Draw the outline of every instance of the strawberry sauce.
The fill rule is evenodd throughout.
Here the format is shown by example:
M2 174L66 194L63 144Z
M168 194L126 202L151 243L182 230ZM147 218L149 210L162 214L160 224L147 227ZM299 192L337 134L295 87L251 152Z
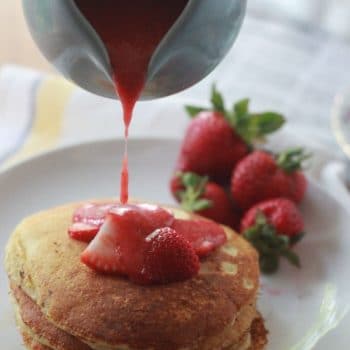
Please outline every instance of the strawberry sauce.
M101 204L86 204L81 207L77 208L73 216L73 222L68 232L71 238L89 244L81 255L81 262L98 272L126 276L135 283L145 284L166 283L184 280L195 276L199 269L199 259L205 257L227 241L226 235L222 227L215 223L204 219L186 220L177 219L170 211L154 205L146 204L132 204L105 203Z
M127 1L105 0L75 0L76 4L94 28L104 43L110 58L116 94L122 103L125 129L125 152L122 164L120 187L120 203L87 204L77 209L73 217L73 222L68 231L70 238L89 243L81 256L81 262L99 272L123 275L138 283L149 284L175 282L195 276L199 269L199 258L208 254L226 241L225 232L220 226L205 220L188 221L178 220L168 211L159 207L145 204L132 205L128 204L128 187L129 179L127 143L130 125L135 104L140 97L146 81L149 63L158 45L183 11L189 0L131 0Z
M142 92L146 80L148 68L151 58L161 40L169 30L183 11L189 0L130 0L126 1L106 0L75 0L78 7L97 32L104 43L109 55L116 90L123 107L125 130L125 152L122 169L120 199L124 205L128 200L128 180L129 176L128 167L127 140L134 107Z

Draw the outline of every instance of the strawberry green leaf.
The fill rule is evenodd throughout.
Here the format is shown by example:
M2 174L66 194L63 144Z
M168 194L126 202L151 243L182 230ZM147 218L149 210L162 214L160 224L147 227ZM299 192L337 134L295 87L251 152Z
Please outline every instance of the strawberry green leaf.
M179 195L181 202L181 206L184 210L192 212L196 212L207 209L212 207L212 202L202 197L205 191L205 188L209 180L208 176L201 176L197 174L190 172L180 173L178 174L184 187L185 190L179 191Z
M310 153L306 153L304 149L302 148L295 148L287 150L281 153L276 156L278 166L288 173L292 173L296 171L301 170L303 167L303 162L308 159L312 156Z
M191 117L196 117L200 112L209 110L219 112L224 117L239 136L250 146L256 141L264 140L264 136L273 133L283 126L285 119L281 114L269 111L260 113L251 113L249 109L250 103L250 99L246 98L240 100L235 103L232 110L226 110L223 96L217 89L215 83L212 88L211 99L212 109L207 109L196 106L186 106L186 110Z
M283 256L293 265L299 268L301 268L300 258L292 251L290 250L284 250L286 251L282 251L281 254Z
M200 199L194 202L192 207L192 211L197 212L203 210L208 209L212 207L212 202L210 200L204 199Z
M279 261L281 257L285 258L293 265L297 267L301 266L299 257L291 249L291 241L289 237L285 235L278 234L275 229L268 221L265 215L260 211L256 215L255 225L254 225L243 232L243 237L253 245L259 253L259 259L261 271L270 274L276 272L279 266Z
M208 109L201 107L188 105L184 107L190 117L193 118L197 117L199 113L200 113L204 111L208 111Z
M226 112L224 100L222 95L217 89L215 84L214 83L212 90L211 101L213 108L213 110L219 112L223 114L226 114Z
M259 238L259 232L253 228L249 228L244 232L244 236L247 240L252 242L258 240Z
M274 132L280 128L282 127L285 122L285 121L284 117L280 114L272 112L263 112L265 113L251 115L251 119L250 121L251 125L255 128L256 137L260 137Z
M233 109L235 114L240 116L247 115L249 112L249 107L250 99L246 98L239 101L234 104L234 108Z
M228 115L227 118L236 131L243 139L247 144L251 144L253 142L257 140L263 140L265 135L272 133L281 128L285 121L284 117L280 114L274 112L252 113L249 110L249 99L243 99L235 104L233 109L233 113Z
M259 259L259 263L261 271L265 274L271 274L276 273L279 267L279 257L276 255L260 255Z
M302 233L300 233L291 237L290 240L290 244L293 245L297 244L299 242L304 238L305 234L303 231Z
M196 190L203 189L209 179L207 176L201 176L195 173L191 172L185 172L180 175L182 183L185 187L192 187L198 189Z

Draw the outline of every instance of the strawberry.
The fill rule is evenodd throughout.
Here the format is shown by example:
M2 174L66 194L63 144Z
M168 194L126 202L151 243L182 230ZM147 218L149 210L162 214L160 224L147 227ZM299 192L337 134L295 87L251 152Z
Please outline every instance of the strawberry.
M302 233L304 229L304 224L302 216L299 210L293 202L284 198L276 198L278 199L269 200L259 203L246 212L241 222L241 232L255 225L256 218L259 211L264 214L268 223L276 229L277 234L285 235L294 239Z
M98 232L99 228L96 226L79 222L75 222L70 226L68 230L69 236L73 239L88 243L92 241Z
M185 173L178 173L172 182L173 186L172 190L175 197L179 200L183 209L187 211L194 212L217 222L234 228L238 228L239 218L238 212L235 209L228 195L222 187L215 183L209 181L208 177L203 177L191 172Z
M155 206L143 204L137 205L127 205L113 208L107 215L104 223L96 236L82 254L81 259L83 263L95 270L106 273L116 273L129 276L139 275L142 268L143 260L143 250L145 237L155 230L160 227L172 225L174 218L169 212L161 208Z
M200 266L198 257L189 242L186 240L173 229L166 227L164 228L158 229L149 235L146 239L146 245L142 275L135 278L144 283L165 283L181 281L191 278L197 274Z
M309 158L301 148L288 150L276 156L264 151L255 151L240 161L234 170L231 181L231 191L235 200L242 209L247 209L255 204L265 200L280 197L288 198L298 204L304 197L306 191L307 183L305 176L301 171L303 160Z
M181 201L180 194L180 193L184 191L185 189L184 184L183 186L182 174L183 173L179 172L173 176L172 177L170 181L170 190L174 198L175 199L179 202Z
M106 216L111 209L115 208L119 204L115 203L108 203L96 204L88 203L76 209L73 215L73 224L69 227L68 232L71 238L85 242L89 243L96 235L104 222Z
M227 238L224 229L219 225L209 220L199 220L201 219L193 220L187 220L175 219L171 227L189 242L194 249L198 256L203 257L209 254L218 247L222 245L226 242Z
M245 99L235 104L232 111L226 110L223 98L214 85L211 100L213 107L209 109L199 107L187 106L187 111L193 119L188 128L185 135L176 167L177 170L185 172L193 172L203 175L207 175L212 179L220 183L227 181L230 177L233 168L237 162L249 153L252 142L258 139L262 139L264 135L275 131L283 125L285 119L280 115L275 113L269 112L258 114L253 114L249 112L249 100Z
M118 203L114 202L109 203L100 203L98 204L88 203L76 209L73 215L73 221L74 223L78 222L96 226L101 227L104 221L106 216L110 210L118 206Z
M133 281L144 284L172 282L179 281L194 276L199 270L199 257L205 256L226 242L226 234L222 227L211 221L202 219L190 220L175 219L171 213L164 209L151 205L139 204L133 205L113 206L105 217L104 222L96 235L81 255L81 261L88 266L98 272L116 274L127 276ZM89 241L92 237L85 237L89 228L88 224L78 222L72 225L76 228L77 232L71 232L72 238Z
M129 275L134 273L138 273L141 267L142 257L139 253L142 246L143 237L137 233L133 227L132 223L122 219L114 214L108 214L104 223L98 233L81 255L81 261L91 268L99 272L106 273L116 273L122 275ZM128 255L134 256L134 260L128 259Z
M304 228L303 219L299 211L294 203L287 199L281 198L270 200L258 204L249 210L242 219L241 227L241 231L244 237L256 248L259 253L259 259L261 270L265 273L273 273L277 271L281 257L286 258L293 266L300 267L300 261L298 256L292 251L291 247L299 241L305 235L301 232Z

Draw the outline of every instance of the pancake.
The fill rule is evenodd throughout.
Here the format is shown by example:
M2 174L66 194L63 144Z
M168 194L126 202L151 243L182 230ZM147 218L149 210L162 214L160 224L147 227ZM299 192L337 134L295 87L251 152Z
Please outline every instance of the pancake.
M47 320L36 303L19 288L11 284L11 293L15 302L17 318L18 323L22 331L33 336L40 334L40 340L45 344L57 350L89 350L91 348L80 340L57 328ZM255 315L255 305L247 305L242 308L234 324L233 331L237 334L236 338L240 339L241 335L247 333L251 326L251 315Z
M248 334L244 335L242 341L238 345L227 348L224 350L264 350L267 343L266 333L267 333L264 327L263 321L261 317L257 317L253 322L252 327ZM52 348L42 344L36 340L35 340L34 336L23 330L21 331L24 342L28 350L59 350L53 347Z
M38 305L18 287L11 285L11 292L16 304L16 316L17 322L22 330L28 335L40 334L40 338L45 339L45 344L53 347L58 350L91 350L90 347L71 335L50 324L41 311Z
M52 348L50 348L35 341L33 337L31 337L28 333L24 332L22 332L22 337L25 345L27 349L32 350L52 350Z
M39 213L23 221L16 229L7 246L5 264L11 284L22 291L39 309L45 321L54 328L64 332L76 339L81 339L93 349L131 349L175 350L180 349L197 350L231 349L234 344L239 344L242 337L249 332L253 321L256 317L255 303L259 284L259 270L257 253L246 241L229 229L224 228L229 241L201 262L201 269L199 275L187 281L158 286L141 286L132 283L125 278L98 274L80 262L80 254L85 248L86 244L69 239L67 232L75 208L82 203L64 206ZM177 209L171 209L177 218L190 219L189 214ZM46 328L42 325L33 333L41 333ZM266 333L262 338L266 341ZM55 350L58 344L53 344Z
M252 330L239 345L225 349L226 350L264 350L266 343L266 338L260 334L254 334L254 330ZM23 332L22 331L22 336L24 340L26 346L28 350L56 350L58 349L51 348L41 344L28 334ZM263 325L263 320L258 318L259 319L254 320L255 324L259 323Z

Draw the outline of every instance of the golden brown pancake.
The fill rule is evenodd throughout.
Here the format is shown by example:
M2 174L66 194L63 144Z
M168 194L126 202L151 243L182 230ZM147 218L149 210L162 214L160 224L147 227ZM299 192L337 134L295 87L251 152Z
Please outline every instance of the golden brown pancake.
M250 343L249 347L245 347L245 346L244 342L236 347L231 347L224 350L264 350L267 342L266 341L266 336L264 339L263 337L259 338L259 334L255 335L253 329L248 338L250 342ZM58 349L51 348L41 344L36 341L29 335L23 332L22 331L22 336L24 340L26 347L30 350L56 350ZM262 319L257 319L253 322L263 324L263 323Z
M46 344L53 346L56 350L92 350L89 346L80 341L80 340L50 324L41 311L38 305L18 287L11 285L11 291L16 303L17 303L20 320L32 334L40 334L40 336L46 340Z
M259 283L259 269L256 251L242 238L226 227L228 242L201 262L201 270L198 276L184 282L153 286L143 286L137 285L122 277L101 275L88 268L80 262L80 255L87 245L68 238L67 232L74 210L82 203L68 205L42 212L24 220L17 228L9 241L6 251L6 267L11 283L19 288L37 304L45 319L56 328L88 343L92 349L136 349L173 350L177 349L200 350L229 349L235 344L239 344L241 337L248 332L256 316L255 305ZM171 209L177 217L185 219L190 218L189 214L177 209ZM266 341L266 334L262 338Z
M263 321L261 317L254 319L250 332L246 335L243 336L242 343L236 346L227 348L224 350L264 350L267 343L267 333L264 327ZM37 341L30 335L24 331L22 331L22 336L24 340L26 347L30 350L57 350L56 348L52 348L44 345ZM249 344L248 347L246 347L246 344ZM245 341L248 340L248 342Z
M45 344L50 346L55 349L60 350L78 350L82 349L87 350L91 349L91 348L78 339L73 337L67 333L57 328L47 320L33 300L29 297L18 287L11 285L11 291L18 310L17 318L19 318L18 323L22 331L28 334L35 335L40 335L40 339L45 339ZM249 314L255 313L255 305L247 305L239 314L234 324L234 330L237 335L237 339L243 333L243 339L248 331L249 333L251 326Z
M32 338L28 333L24 332L22 332L22 336L24 343L25 346L30 350L52 350L52 349L46 346L39 343Z

